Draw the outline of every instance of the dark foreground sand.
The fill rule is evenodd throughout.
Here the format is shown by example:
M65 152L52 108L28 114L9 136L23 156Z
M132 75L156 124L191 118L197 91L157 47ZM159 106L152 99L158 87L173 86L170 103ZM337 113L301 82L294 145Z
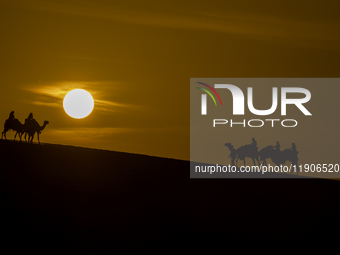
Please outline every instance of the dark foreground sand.
M340 209L339 204L340 182L331 180L271 179L232 179L198 180L189 178L189 162L132 154L48 144L40 145L0 140L0 158L1 216L1 250L9 248L12 254L16 251L26 252L33 251L48 254L52 252L74 252L98 254L102 252L113 254L157 253L162 254L172 251L172 254L205 252L209 254L222 254L231 253L231 247L258 249L273 247L277 249L290 245L298 244L302 247L320 245L328 247L339 242L338 232Z

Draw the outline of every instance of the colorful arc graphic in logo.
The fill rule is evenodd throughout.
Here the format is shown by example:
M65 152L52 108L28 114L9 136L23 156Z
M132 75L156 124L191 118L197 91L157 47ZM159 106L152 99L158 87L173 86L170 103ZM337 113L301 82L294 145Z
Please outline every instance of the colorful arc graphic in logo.
M198 83L205 86L213 91L219 100L219 101L222 107L222 102L219 95L215 89L209 85L201 82L196 82ZM206 89L199 87L197 87L197 88L202 90L206 92L213 100L215 104L216 107L217 105L216 101L214 97L211 93L211 92Z

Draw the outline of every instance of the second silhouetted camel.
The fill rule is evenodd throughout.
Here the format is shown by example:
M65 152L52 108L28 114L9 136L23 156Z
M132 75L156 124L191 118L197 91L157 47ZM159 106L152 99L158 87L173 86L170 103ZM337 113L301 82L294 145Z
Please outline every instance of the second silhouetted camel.
M41 132L46 126L48 123L49 125L49 121L44 121L44 123L41 127L38 123L34 118L33 120L25 124L25 128L24 126L25 131L28 135L28 142L31 143L33 142L34 134L37 133L38 141L39 145L40 143L39 136Z

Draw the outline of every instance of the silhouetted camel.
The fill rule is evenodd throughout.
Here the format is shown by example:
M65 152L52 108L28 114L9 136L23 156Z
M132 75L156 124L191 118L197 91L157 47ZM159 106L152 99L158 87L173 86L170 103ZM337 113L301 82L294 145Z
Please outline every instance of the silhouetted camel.
M267 165L266 159L269 158L277 165L279 165L279 161L278 159L280 151L279 153L273 146L270 145L260 150L258 156L259 154L260 160L261 161L263 161L263 164L266 165Z
M239 159L244 161L244 167L245 165L245 158L248 157L252 159L253 161L254 166L256 165L255 158L260 166L260 164L257 149L253 146L249 144L239 147L241 148L235 149L231 143L226 143L225 146L228 147L231 152L229 157L231 157L232 163L232 165L236 165L237 166L237 163ZM236 164L234 162L236 158Z
M16 133L14 137L14 141L15 140L17 135L19 135L20 141L21 141L22 134L24 133L24 127L22 123L17 119L7 119L5 122L4 127L4 131L2 133L2 138L3 140L3 135L7 140L6 133L11 129L17 132Z
M279 164L285 164L286 161L290 161L292 164L292 165L296 167L296 169L298 170L298 159L297 152L295 152L290 149L286 149L280 152L278 160ZM297 173L299 172L297 171Z
M295 165L297 170L298 170L298 159L297 152L290 149L286 149L282 151L278 151L271 146L268 146L259 151L260 160L263 161L263 165L267 165L266 160L268 158L270 158L274 164L279 165L283 164L282 165L286 163L286 161L290 161L294 167ZM294 169L291 170L294 171Z
M38 141L39 145L40 143L39 136L41 132L46 126L46 125L50 123L48 121L44 121L44 122L43 126L40 126L35 119L34 119L29 122L25 124L24 128L25 132L28 134L28 142L32 143L33 142L34 134L37 133Z

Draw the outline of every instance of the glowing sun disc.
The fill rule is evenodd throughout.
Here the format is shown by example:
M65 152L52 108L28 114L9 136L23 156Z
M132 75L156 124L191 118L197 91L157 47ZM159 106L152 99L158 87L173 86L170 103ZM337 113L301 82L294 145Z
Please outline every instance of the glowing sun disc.
M66 94L63 101L63 107L66 113L71 117L78 119L84 118L88 116L92 111L94 107L94 102L93 98L90 93L85 90L81 89L74 89Z

